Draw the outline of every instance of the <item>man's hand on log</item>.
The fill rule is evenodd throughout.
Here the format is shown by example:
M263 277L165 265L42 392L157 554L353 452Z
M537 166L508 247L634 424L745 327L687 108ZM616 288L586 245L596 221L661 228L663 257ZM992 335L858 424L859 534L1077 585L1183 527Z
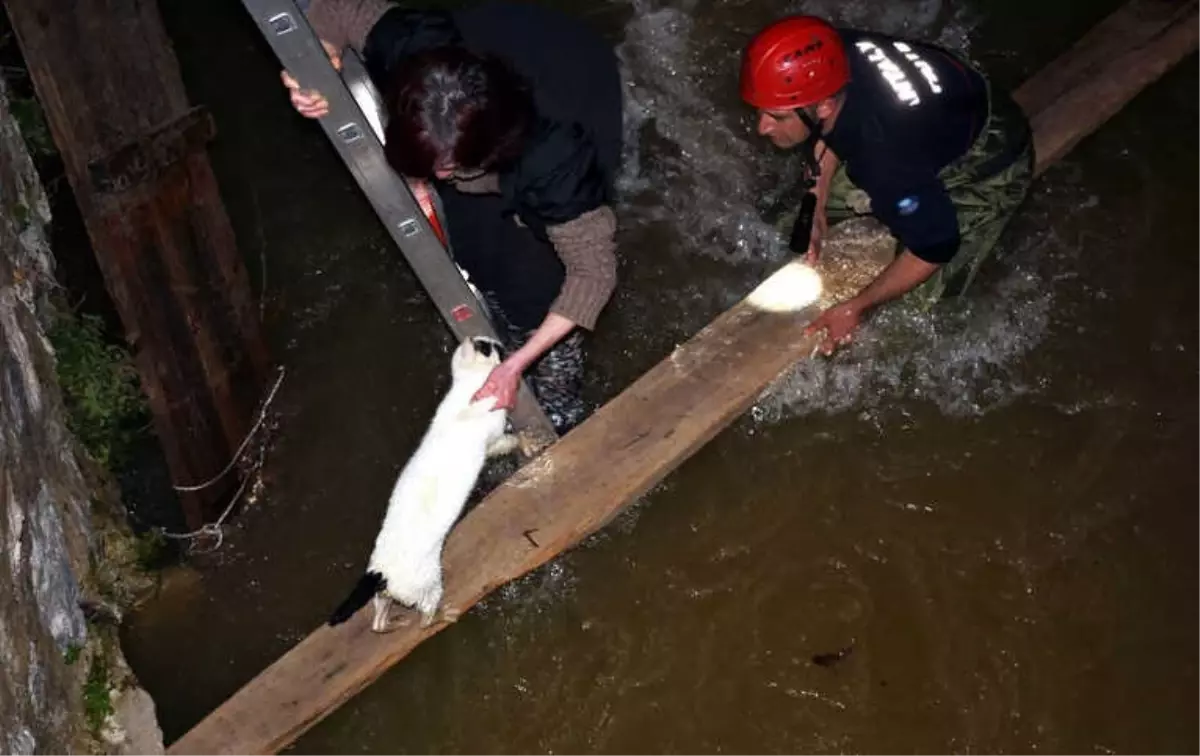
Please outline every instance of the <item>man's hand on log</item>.
M806 335L824 330L824 337L820 346L820 351L827 356L831 355L836 348L847 344L851 341L852 335L861 322L862 310L855 300L850 300L827 309L811 323L805 330Z

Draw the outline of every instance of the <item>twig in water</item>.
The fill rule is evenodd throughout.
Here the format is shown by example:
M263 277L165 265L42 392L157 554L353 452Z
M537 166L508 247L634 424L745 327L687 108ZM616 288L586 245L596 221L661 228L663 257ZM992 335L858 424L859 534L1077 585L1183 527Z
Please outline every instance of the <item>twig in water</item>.
M815 665L823 667L830 667L846 658L853 652L854 648L853 643L834 652L817 654L812 657L812 661Z

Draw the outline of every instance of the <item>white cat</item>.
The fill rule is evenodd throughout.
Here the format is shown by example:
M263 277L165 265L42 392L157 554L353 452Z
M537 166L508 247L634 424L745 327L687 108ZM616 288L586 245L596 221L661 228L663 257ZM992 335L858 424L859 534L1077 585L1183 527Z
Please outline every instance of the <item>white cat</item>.
M347 599L334 612L328 624L341 624L372 599L375 612L371 627L374 632L388 632L398 626L389 622L389 610L393 600L414 608L422 614L422 627L431 625L443 594L441 556L444 539L460 514L488 456L508 453L516 447L516 438L505 433L507 411L493 410L495 398L472 402L471 397L482 387L493 368L501 362L500 344L488 338L477 337L463 341L451 357L452 386L439 405L428 430L396 482L387 511L365 573Z

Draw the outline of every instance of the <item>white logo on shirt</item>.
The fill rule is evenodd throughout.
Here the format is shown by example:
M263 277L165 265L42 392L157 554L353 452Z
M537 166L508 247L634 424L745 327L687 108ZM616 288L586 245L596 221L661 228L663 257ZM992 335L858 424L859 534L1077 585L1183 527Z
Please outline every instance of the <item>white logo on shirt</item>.
M938 77L932 66L925 60L916 54L908 44L900 41L895 41L893 45L895 49L902 53L908 61L912 62L922 75L933 93L940 94L942 91Z
M873 63L900 102L911 108L922 102L916 89L900 67L874 42L863 40L856 43L856 47L864 54L869 62ZM942 90L936 73L930 64L914 52L910 46L902 42L894 42L892 46L919 70L934 94L939 94Z

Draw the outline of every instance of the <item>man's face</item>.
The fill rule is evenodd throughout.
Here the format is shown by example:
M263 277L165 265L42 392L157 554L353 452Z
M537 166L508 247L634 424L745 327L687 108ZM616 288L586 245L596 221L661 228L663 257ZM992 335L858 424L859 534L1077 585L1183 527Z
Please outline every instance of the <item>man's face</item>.
M759 109L757 129L759 134L768 138L778 147L784 149L790 149L803 142L809 137L810 131L794 110L788 109Z

